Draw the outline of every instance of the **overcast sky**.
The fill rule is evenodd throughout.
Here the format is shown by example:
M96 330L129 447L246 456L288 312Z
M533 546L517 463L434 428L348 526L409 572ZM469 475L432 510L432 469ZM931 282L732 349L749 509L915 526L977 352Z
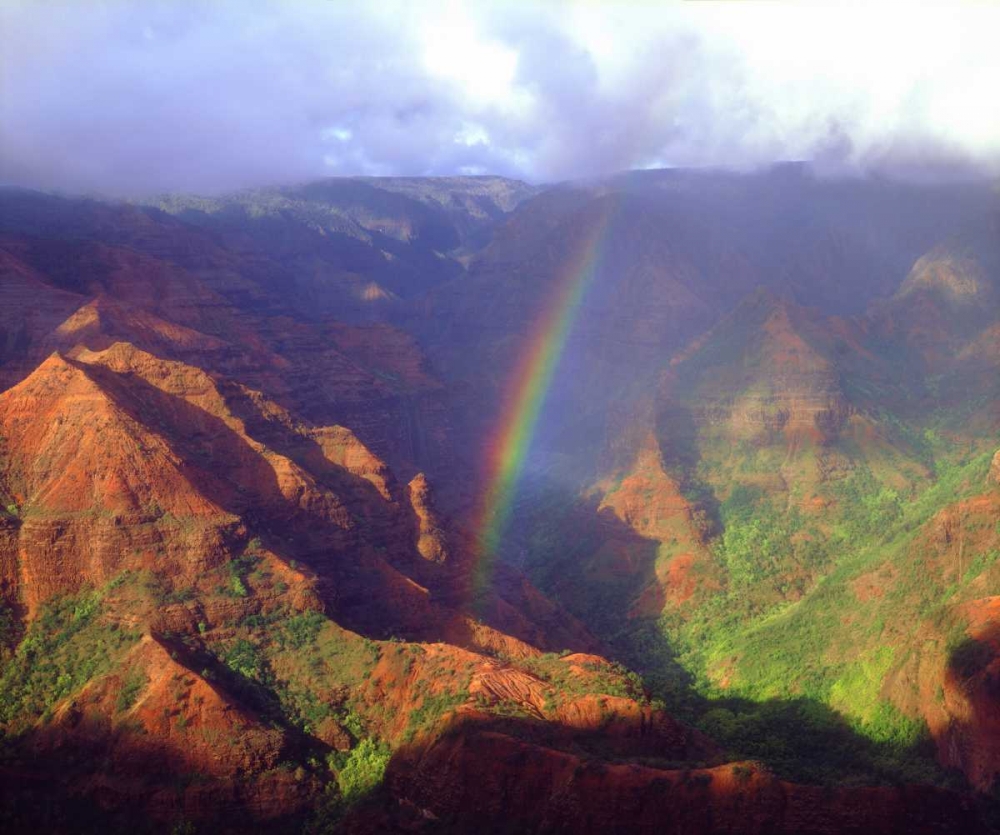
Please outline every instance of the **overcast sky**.
M926 178L979 172L1000 176L1000 5L988 3L928 7L914 2L881 6L754 3L664 5L638 2L404 2L317 0L306 2L204 2L0 0L0 182L73 191L138 194L171 189L205 192L333 175L499 173L541 182L650 166L715 165L749 168L784 159L812 159L825 172L871 170Z

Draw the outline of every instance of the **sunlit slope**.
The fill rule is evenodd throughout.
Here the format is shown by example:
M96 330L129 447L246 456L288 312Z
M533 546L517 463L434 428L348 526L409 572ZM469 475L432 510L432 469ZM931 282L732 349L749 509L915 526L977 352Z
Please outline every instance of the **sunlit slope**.
M542 585L617 636L617 647L663 686L682 698L690 675L699 694L690 708L706 729L746 753L776 756L793 770L807 766L787 741L777 748L766 742L766 722L753 731L739 730L741 710L759 718L759 707L775 700L806 700L837 712L861 735L902 751L895 768L930 760L933 750L920 741L933 735L940 763L961 769L981 787L993 779L987 750L992 720L956 679L952 655L969 636L984 643L971 686L982 688L991 645L988 597L998 589L991 567L997 554L995 482L986 479L1000 430L989 341L997 321L994 263L987 257L958 259L939 247L919 259L897 293L865 317L830 317L764 290L755 293L670 361L647 399L618 409L604 475L575 507L553 490L524 501L529 559ZM932 317L926 293L939 299L956 285L981 301L958 300ZM587 528L577 521L588 506L599 520ZM725 704L736 722L721 721L712 704Z

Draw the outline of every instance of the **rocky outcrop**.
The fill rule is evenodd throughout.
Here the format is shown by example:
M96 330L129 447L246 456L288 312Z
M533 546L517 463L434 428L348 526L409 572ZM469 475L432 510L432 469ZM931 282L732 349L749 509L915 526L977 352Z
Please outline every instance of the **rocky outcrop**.
M291 773L276 769L289 748L285 732L255 714L223 689L183 663L184 650L147 635L138 642L115 671L92 681L58 707L49 723L29 736L29 747L20 753L44 773L28 772L21 794L10 797L10 809L31 820L26 804L36 780L45 775L51 797L97 798L105 825L143 819L165 830L181 819L211 822L221 831L264 826L302 814L320 787L313 778L293 780ZM66 831L72 831L72 821L63 821Z
M1000 777L1000 711L997 704L1000 691L1000 597L991 597L974 601L964 606L961 615L967 624L964 634L949 648L945 658L939 686L940 711L929 710L929 723L937 745L939 759L944 765L961 770L975 787L983 791L989 791Z
M970 246L955 241L939 244L916 260L906 278L891 298L873 305L870 318L875 331L882 339L900 345L931 374L953 372L964 364L995 364L995 315L999 290L988 266L993 257L988 246Z
M906 713L924 719L936 746L938 761L946 767L962 771L974 787L987 792L1000 776L1000 715L996 708L1000 685L1000 598L992 595L1000 576L1000 565L994 557L1000 548L1000 492L992 490L950 504L932 517L919 532L906 553L930 582L964 588L959 598L935 617L918 621L917 628L896 638L910 647L897 671L888 679L883 691ZM881 571L880 596L897 593L893 586L900 569L887 567Z
M446 563L450 557L450 549L443 522L438 513L434 504L430 486L424 474L420 473L411 480L408 486L410 503L418 522L418 530L417 549L424 558L433 562Z
M779 443L792 447L805 443L820 445L835 444L841 433L847 431L858 412L840 387L841 374L832 346L835 340L848 345L848 340L836 335L832 326L814 311L807 310L762 289L750 297L675 363L677 383L668 394L686 401L693 411L694 423L725 434L735 442L747 441L760 445Z
M632 615L657 617L666 605L676 609L697 594L708 594L720 587L716 569L707 545L712 526L703 508L685 496L677 479L667 472L654 433L649 431L642 440L627 471L606 486L598 511L609 510L630 530L642 538L660 543L651 577L639 592L632 608ZM640 560L625 560L620 568L620 572L630 572L640 576L649 568Z
M990 291L990 282L986 277L981 263L974 258L943 245L939 245L917 260L896 294L901 299L916 293L927 292L936 294L941 301L951 304L979 304Z
M8 446L0 476L18 511L18 561L22 589L29 611L52 595L72 593L85 583L103 584L125 568L157 563L189 579L222 560L226 539L233 536L239 519L193 486L184 471L191 465L167 441L135 418L113 393L99 384L85 366L54 354L27 380L0 396L0 425Z
M76 350L72 360L55 353L26 380L0 396L0 424L10 452L3 458L3 489L17 507L18 574L29 611L53 595L71 593L86 583L101 585L125 569L148 569L183 587L236 554L249 537L247 521L253 517L254 534L272 530L277 536L300 525L305 533L295 551L308 562L319 559L319 552L358 548L366 536L359 523L365 516L394 519L396 529L406 529L407 519L388 494L388 470L345 430L307 430L296 435L303 446L316 446L318 469L314 471L254 439L208 374L189 365L157 358L124 343L117 343L104 351ZM366 559L375 567L382 561L369 538ZM349 483L342 497L335 488Z
M177 650L148 634L137 644L116 673L90 683L57 711L51 725L35 740L42 749L48 743L62 745L71 740L77 731L82 734L99 727L108 716L129 733L154 739L176 758L170 767L181 773L187 771L231 778L265 771L277 765L286 742L282 731L267 724L231 696L182 663ZM127 763L131 746L126 742L117 746L111 756L120 756ZM131 686L130 705L122 699L123 689Z

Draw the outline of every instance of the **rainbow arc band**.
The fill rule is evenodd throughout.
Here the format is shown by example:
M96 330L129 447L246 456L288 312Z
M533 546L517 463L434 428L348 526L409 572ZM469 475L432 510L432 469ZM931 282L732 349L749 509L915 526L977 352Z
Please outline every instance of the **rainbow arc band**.
M511 379L505 404L490 451L487 485L476 516L476 566L474 575L473 594L475 599L487 588L492 578L493 565L510 518L518 484L546 397L557 371L569 337L587 291L598 269L612 214L610 208L604 207L602 215L585 234L577 256L569 261L541 315L534 325L525 351Z

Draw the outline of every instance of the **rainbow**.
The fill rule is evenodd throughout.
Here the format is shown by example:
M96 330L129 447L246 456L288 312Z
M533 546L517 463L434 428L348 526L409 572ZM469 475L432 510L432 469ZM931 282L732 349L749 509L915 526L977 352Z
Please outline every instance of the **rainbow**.
M597 269L609 223L609 213L605 212L586 234L575 258L571 259L555 284L555 289L531 331L526 350L512 375L500 420L489 450L486 485L475 519L476 545L476 560L473 591L476 596L487 588L492 576L492 568L512 511L517 486L541 411L584 297Z

